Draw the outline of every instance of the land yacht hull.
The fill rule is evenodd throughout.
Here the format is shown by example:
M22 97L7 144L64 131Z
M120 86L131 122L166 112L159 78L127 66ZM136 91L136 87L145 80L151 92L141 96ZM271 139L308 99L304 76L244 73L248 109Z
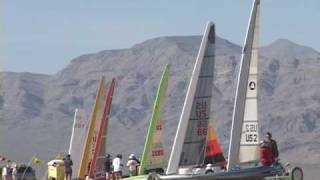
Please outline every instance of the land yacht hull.
M262 180L267 177L273 177L277 175L283 174L285 170L281 165L277 165L275 166L271 166L267 167L263 166L248 168L233 170L225 172L221 172L205 174L197 174L175 175L168 175L164 176L152 175L150 176L154 176L150 179L159 180L230 180Z

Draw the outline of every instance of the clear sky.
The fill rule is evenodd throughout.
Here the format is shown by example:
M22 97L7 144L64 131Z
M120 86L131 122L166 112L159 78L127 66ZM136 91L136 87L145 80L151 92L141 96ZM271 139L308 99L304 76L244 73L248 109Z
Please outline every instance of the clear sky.
M96 52L102 50L111 49L126 48L148 39L161 36L182 35L201 35L208 20L215 22L218 35L238 44L242 45L245 37L248 20L251 8L252 0L1 0L0 5L0 31L1 35L0 46L0 70L5 71L13 71L20 72L24 71L51 74L55 73L60 70L74 58L83 54ZM320 0L262 0L261 31L262 44L267 44L279 38L286 38L300 44L310 46L320 51Z

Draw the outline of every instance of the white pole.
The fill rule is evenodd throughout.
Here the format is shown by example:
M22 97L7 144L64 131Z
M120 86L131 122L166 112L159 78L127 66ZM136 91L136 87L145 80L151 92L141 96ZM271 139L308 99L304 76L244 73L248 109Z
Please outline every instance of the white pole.
M68 154L71 154L72 148L72 144L74 143L72 143L74 138L74 134L76 121L78 110L79 109L75 109L74 119L72 128L72 132L70 142Z

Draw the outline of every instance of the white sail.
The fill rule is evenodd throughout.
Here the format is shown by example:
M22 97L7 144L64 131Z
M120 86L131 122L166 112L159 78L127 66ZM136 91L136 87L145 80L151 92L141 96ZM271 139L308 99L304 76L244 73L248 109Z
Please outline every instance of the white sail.
M243 50L239 73L237 88L236 93L232 123L230 145L229 144L228 165L228 170L240 163L249 162L258 160L259 147L258 126L257 92L258 58L259 34L260 1L261 0L255 0L253 5L245 43Z
M82 154L82 150L85 142L86 136L88 129L88 118L86 113L85 110L81 109L76 109L75 112L73 126L72 132L69 149L69 153L71 156L73 160L73 169L76 174L78 174L78 171L80 166L80 162Z
M213 23L208 23L202 40L191 78L179 123L168 165L167 174L174 174L178 173L178 168L198 165L203 164L207 138L207 134L208 122L210 118L210 111L212 91L213 81L213 75L215 51L215 31Z

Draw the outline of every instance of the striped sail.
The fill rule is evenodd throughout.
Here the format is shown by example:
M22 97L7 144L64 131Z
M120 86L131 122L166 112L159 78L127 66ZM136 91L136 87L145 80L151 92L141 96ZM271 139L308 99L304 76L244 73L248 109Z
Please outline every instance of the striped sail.
M200 47L191 78L183 108L171 153L167 170L167 174L174 174L178 173L178 167L187 167L199 165L204 163L207 135L208 122L210 118L210 111L212 91L213 81L213 75L215 52L215 33L214 24L208 22Z
M104 108L103 111L103 115L100 121L97 138L96 139L96 143L93 156L92 159L89 172L89 177L91 178L95 178L103 176L105 176L104 170L104 166L106 145L106 138L108 127L108 125L110 114L112 99L114 91L115 85L115 79L112 79L107 97L105 100Z
M260 0L255 0L253 6L244 48L243 49L242 60L241 60L239 76L236 93L233 116L232 124L231 137L229 149L228 169L233 168L236 164L255 161L259 160L259 147L258 124L257 94L258 66L259 27L260 5Z
M139 175L146 174L146 170L154 169L159 168L164 168L165 164L165 158L163 140L163 130L164 124L163 120L165 100L167 92L167 88L169 75L169 65L167 64L163 72L158 89L155 102L153 108L150 124L147 135L141 160L141 165L139 171Z
M74 173L77 174L79 173L80 162L82 154L83 147L85 143L85 140L88 129L88 118L86 113L84 109L76 109L75 111L73 127L72 132L69 149L69 153L71 156L73 160L73 165Z
M211 121L208 126L208 138L206 147L205 160L205 164L212 164L215 166L220 166L225 164L226 162L225 158L224 157L223 152L220 145L218 137L217 132L213 123Z
M83 149L81 161L80 166L79 173L77 178L81 179L85 179L85 175L89 174L88 173L88 167L93 155L96 140L97 128L97 124L99 124L102 115L101 112L103 107L103 103L105 90L105 77L103 76L100 81L96 96L96 98L91 116L90 123L89 121L88 131Z

